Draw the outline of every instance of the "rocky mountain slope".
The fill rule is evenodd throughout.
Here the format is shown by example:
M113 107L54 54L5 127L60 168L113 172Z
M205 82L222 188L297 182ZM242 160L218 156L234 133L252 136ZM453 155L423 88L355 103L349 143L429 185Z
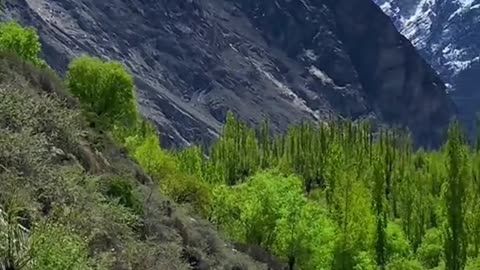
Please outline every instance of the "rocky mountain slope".
M52 67L64 73L70 59L83 53L121 61L135 74L138 91L138 99L144 114L155 121L161 128L164 144L170 146L184 146L194 142L208 143L219 133L227 111L231 110L244 119L255 125L268 116L276 130L284 130L289 124L303 120L321 120L339 117L358 119L368 117L409 127L420 144L437 143L455 109L446 94L444 84L418 54L409 41L399 34L387 16L370 0L320 0L285 0L269 1L247 0L119 0L106 1L85 0L17 0L7 4L4 20L13 18L38 29L44 45L45 58Z
M473 125L475 113L480 109L480 93L478 89L480 82L480 35L480 0L374 0L394 21L399 30L418 48L420 52L439 74L447 84L451 96L458 106L461 117L469 123Z

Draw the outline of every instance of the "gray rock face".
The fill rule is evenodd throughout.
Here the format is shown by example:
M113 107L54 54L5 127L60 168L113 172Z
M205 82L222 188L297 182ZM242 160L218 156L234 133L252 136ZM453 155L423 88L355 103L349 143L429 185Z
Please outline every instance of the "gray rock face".
M448 86L448 92L459 108L459 116L472 128L476 114L480 109L480 94L479 90L480 78L480 0L374 0L394 21L399 30L415 45L425 59L431 64Z
M193 142L208 143L218 135L228 109L253 125L268 117L277 131L285 130L289 124L305 120L321 121L336 118L358 118L372 117L383 123L397 124L409 127L420 144L437 144L455 109L446 94L443 83L417 53L409 41L399 34L387 16L370 0L280 0L274 1L240 0L18 0L7 7L7 17L13 17L38 29L44 46L45 57L50 65L61 72L65 72L69 59L85 53L106 59L122 61L136 77L137 95L143 114L157 123L160 128L163 143L168 146L186 146Z

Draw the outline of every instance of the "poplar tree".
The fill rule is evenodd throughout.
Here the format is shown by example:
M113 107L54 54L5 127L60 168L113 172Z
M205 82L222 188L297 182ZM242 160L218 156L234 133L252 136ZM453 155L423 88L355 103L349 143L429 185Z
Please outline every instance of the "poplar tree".
M466 188L466 182L468 179L467 164L467 155L464 143L464 137L458 122L454 122L449 131L448 141L446 146L447 162L447 187L445 197L445 201L447 213L447 224L445 228L446 239L445 244L446 269L450 270L463 270L466 264L467 250L467 242L465 228L465 210Z

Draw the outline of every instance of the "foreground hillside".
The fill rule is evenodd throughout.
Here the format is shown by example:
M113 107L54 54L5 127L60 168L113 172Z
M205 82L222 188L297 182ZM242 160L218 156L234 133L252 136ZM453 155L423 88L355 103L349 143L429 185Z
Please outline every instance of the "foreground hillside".
M267 269L265 265L257 262L235 250L220 237L208 223L191 215L185 208L180 208L163 196L155 183L127 155L109 136L100 130L89 128L77 101L68 95L62 83L55 74L47 70L42 71L16 57L2 54L0 58L0 269L64 270L107 269L238 269Z
M444 84L418 54L409 41L399 34L392 23L371 0L298 0L294 1L222 0L116 0L108 1L86 0L16 0L7 2L4 19L13 18L38 29L44 48L45 59L57 71L64 73L71 59L85 53L104 59L122 61L135 75L139 102L143 114L156 123L162 135L162 144L170 146L186 146L194 142L209 144L219 135L228 109L250 124L259 124L265 117L269 118L275 131L285 131L290 124L305 120L319 120L343 118L361 119L372 118L382 123L397 124L410 127L418 143L438 145L455 110L446 95Z

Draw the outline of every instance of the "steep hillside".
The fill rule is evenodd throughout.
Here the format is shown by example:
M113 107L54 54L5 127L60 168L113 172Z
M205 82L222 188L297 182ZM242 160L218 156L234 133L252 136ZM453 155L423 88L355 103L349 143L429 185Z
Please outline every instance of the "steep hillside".
M346 0L299 1L209 0L122 0L106 1L84 0L19 0L8 3L4 19L15 18L38 29L43 42L46 61L55 69L64 72L70 58L85 53L124 62L136 76L138 99L144 114L161 126L163 144L170 146L184 146L194 142L208 143L218 135L227 111L231 110L249 123L256 124L268 116L276 130L285 130L288 124L302 120L318 120L342 117L355 119L371 117L383 122L401 124L412 129L418 143L437 143L455 109L446 95L444 85L434 72L420 57L408 41L399 34L391 22L371 0L360 0L353 3Z
M474 122L475 113L479 111L480 95L478 91L480 66L480 0L415 0L411 1L383 0L374 0L386 13L392 17L397 27L413 44L440 75L447 85L452 98L458 106L461 117L471 126Z
M160 193L158 187L109 137L98 130L88 129L76 102L64 91L61 81L51 72L38 70L12 56L1 55L0 60L0 269L55 269L59 270L112 269L226 269L237 270L246 269L268 269L265 264L257 262L236 250L222 239L208 223L191 215L185 208L178 207ZM280 266L270 265L275 270ZM269 258L263 254L261 260Z

